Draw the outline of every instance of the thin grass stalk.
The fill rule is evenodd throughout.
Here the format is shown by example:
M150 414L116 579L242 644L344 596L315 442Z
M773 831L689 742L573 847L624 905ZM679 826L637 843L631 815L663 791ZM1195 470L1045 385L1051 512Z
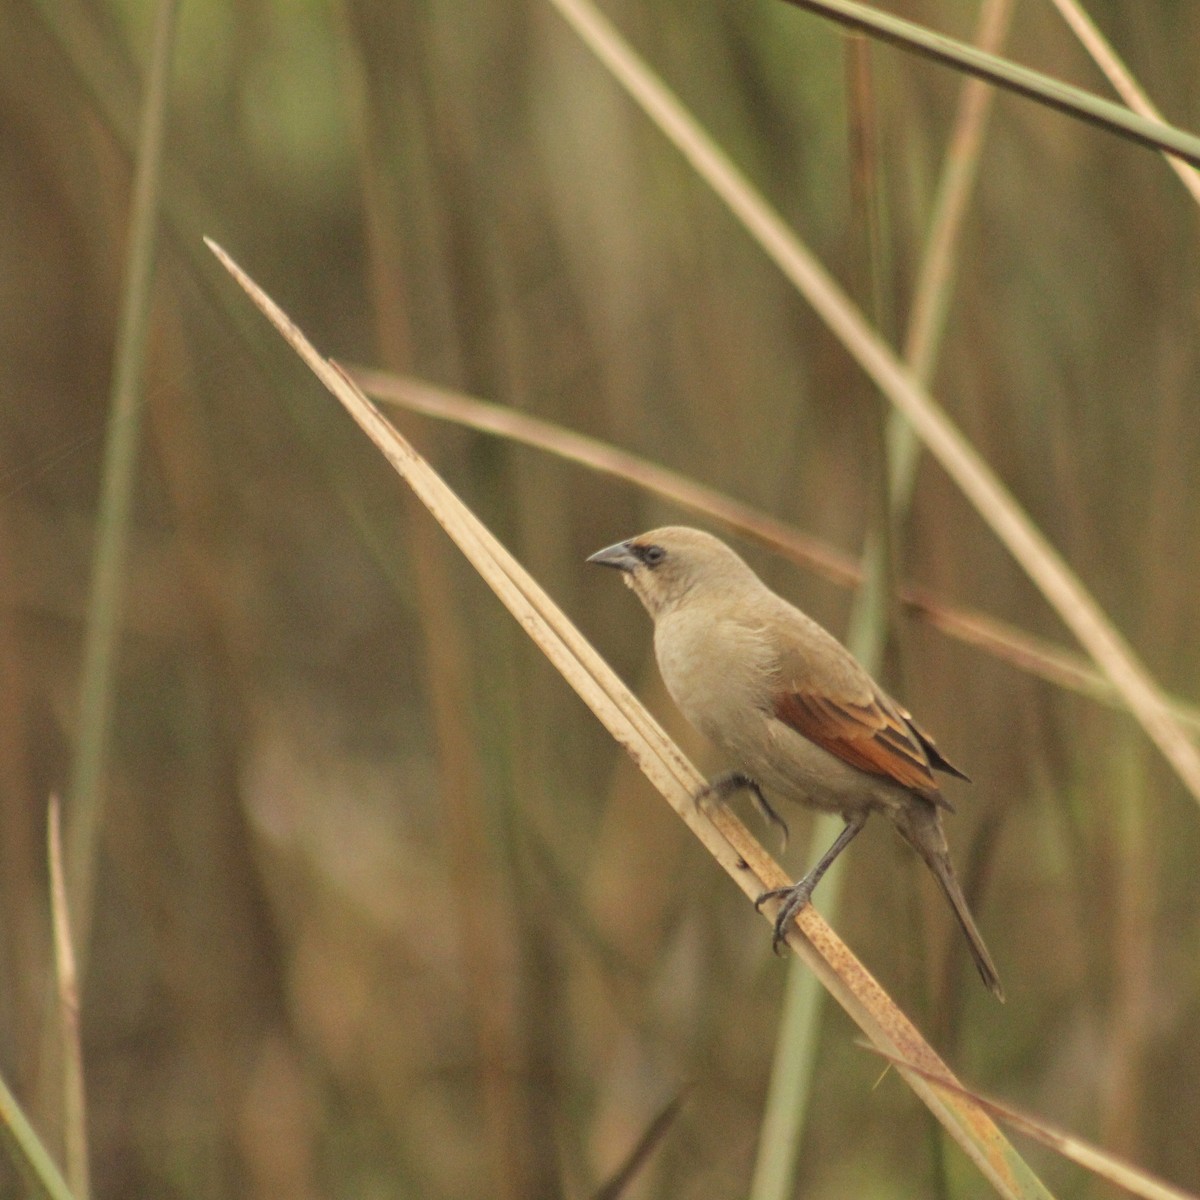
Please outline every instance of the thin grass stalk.
M789 963L756 1158L748 1200L784 1200L794 1194L796 1170L812 1098L818 1046L827 993L816 976L799 957ZM849 639L849 647L872 673L878 668L878 652L886 640L886 633L878 627L886 622L886 607L875 599L875 591L884 585L882 575L873 571L857 594L851 618L858 635ZM841 855L829 868L821 882L820 908L824 919L833 922L838 916L847 858ZM845 823L837 814L821 813L812 822L808 858L814 859L833 843Z
M963 1096L969 1096L997 1120L1024 1135L1051 1149L1097 1176L1144 1200L1200 1200L1196 1192L1186 1191L1155 1176L1141 1168L1064 1130L957 1083L944 1085L931 1078L930 1082ZM909 1066L919 1075L927 1075L925 1069L884 1054L896 1067Z
M796 1171L814 1087L816 1058L826 993L800 959L795 958L789 963L749 1200L785 1200L794 1194ZM878 320L886 321L885 286L891 274L883 219L884 191L877 151L877 126L869 41L853 36L846 44L848 101L854 209L862 214L865 246L865 286ZM877 472L873 524L868 533L862 564L862 582L857 592L850 619L849 648L871 673L879 671L892 624L894 564L891 514L886 458ZM845 858L837 858L822 882L821 908L826 920L835 921L839 913ZM844 823L837 814L819 814L812 823L809 858L819 855L837 836ZM883 436L886 401L877 396L881 453L886 453Z
M178 9L177 0L160 0L155 13L149 71L138 139L124 287L116 346L96 542L85 628L84 660L80 685L77 740L70 778L70 814L67 843L68 885L80 960L86 961L90 931L95 849L102 818L129 533L141 427L141 383L149 325L157 238L165 124Z
M80 0L31 0L31 5L50 39L59 49L68 68L69 86L77 87L88 101L86 109L135 169L141 159L139 126L145 121L144 99L136 94L129 63L109 24L97 20L99 6ZM161 235L173 256L177 255L229 334L253 356L255 347L243 306L223 304L223 278L203 246L201 235L211 214L221 207L210 200L208 181L192 171L181 157L167 156L162 164L160 207ZM72 853L68 830L67 859ZM269 371L269 363L259 364Z
M856 36L849 39L849 104L854 184L851 203L862 214L865 245L863 294L869 297L877 328L889 329L894 325L888 296L892 272L885 224L885 189L878 152L878 134L869 40ZM873 674L881 668L896 609L894 546L894 516L891 509L887 469L873 472L871 514L862 561L862 580L851 615L848 640L853 651ZM872 397L877 417L878 461L886 463L885 429L888 407L884 398L876 393Z
M962 83L954 122L938 180L929 232L918 270L909 323L904 342L905 361L915 377L928 386L934 376L955 286L958 251L977 175L988 120L994 104L995 90L978 78L968 77ZM910 509L922 444L910 423L897 408L889 414L886 438L889 473L889 495L896 529L904 525ZM975 45L989 54L1000 51L1010 26L1015 0L982 0L976 27Z
M421 381L365 368L352 368L352 377L368 394L384 402L540 449L599 473L610 475L652 492L680 506L705 515L818 572L825 578L844 587L861 581L860 568L852 557L800 532L776 518L670 469L607 443L500 404L485 401Z
M1154 1034L1158 939L1156 906L1162 874L1156 843L1158 800L1150 789L1145 763L1144 745L1125 736L1114 739L1108 776L1114 780L1111 799L1114 809L1108 815L1113 853L1111 891L1112 937L1093 948L1095 977L1112 980L1103 1021L1107 1025L1105 1067L1097 1098L1097 1128L1104 1143L1123 1155L1136 1156L1144 1145L1148 1060Z
M1112 1052L1107 1084L1101 1097L1100 1125L1110 1143L1116 1139L1123 1150L1137 1145L1140 1089L1149 1011L1147 988L1152 977L1148 960L1152 942L1153 904L1147 886L1152 877L1149 827L1153 820L1153 807L1142 802L1145 780L1137 750L1122 741L1118 745L1118 776L1123 783L1113 791L1117 806L1117 837L1122 853L1117 857L1116 911L1112 956L1120 969L1116 972L1113 998L1108 1015ZM1115 90L1132 109L1151 119L1161 119L1161 114L1077 0L1051 0L1058 11ZM1195 201L1200 204L1200 171L1168 155L1165 160Z
M910 319L904 343L904 358L915 378L926 386L931 386L955 286L958 248L977 177L984 138L996 91L977 77L963 81L955 120L938 183L929 234L918 272ZM898 522L902 524L909 507L917 473L921 443L911 425L897 409L889 415L887 436L891 498ZM1016 0L983 0L974 40L980 49L990 53L998 52L1006 39Z
M1157 121L1163 120L1160 110L1156 107L1077 0L1051 0L1080 42L1129 108L1146 118ZM1171 155L1166 155L1166 161L1195 200L1200 204L1200 171Z
M788 965L776 1042L748 1200L779 1200L794 1195L796 1171L813 1093L820 1030L826 992L816 975L798 957ZM813 822L812 846L826 846L836 835L836 819L825 815ZM842 873L841 859L836 859L822 883L822 889L830 882L829 875L836 871L835 881ZM832 917L824 895L821 908Z
M80 1024L80 1003L78 979L68 906L60 824L60 806L57 796L51 796L48 814L48 856L60 1032L63 1058L63 1114L66 1176L70 1190L78 1200L88 1200L90 1193L86 1107Z
M511 899L487 821L484 772L466 715L473 712L468 648L472 640L454 600L455 590L445 559L445 547L434 542L435 530L418 528L414 503L406 511L412 559L416 567L417 600L425 639L424 656L437 758L440 806L444 822L456 928L461 942L461 970L466 981L468 1014L478 1056L477 1074L482 1114L483 1162L487 1163L488 1193L500 1200L515 1200L524 1193L527 1149L517 1029L510 964L521 957L511 948L516 935Z
M48 33L76 74L80 85L90 101L92 109L131 156L135 155L138 142L137 102L127 68L111 37L96 18L96 13L82 0L32 0L32 7Z
M71 1190L48 1150L37 1134L4 1078L0 1075L0 1135L7 1146L10 1156L25 1182L31 1196L48 1200L76 1200Z
M909 323L904 342L904 359L911 373L926 387L932 383L941 348L956 279L957 256L978 170L985 133L994 102L994 90L980 78L964 78L935 196L930 230L918 271ZM910 511L922 444L911 424L896 407L888 415L885 437L888 469L888 495L896 530L905 524ZM1016 0L983 0L976 26L975 45L986 54L1000 51L1007 34ZM929 1130L937 1184L942 1195L949 1192L944 1140Z
M859 288L866 308L873 313L877 326L884 330L892 329L894 322L890 292L892 257L886 210L886 191L878 148L877 108L870 39L852 33L844 42L848 122L851 208L860 214L862 238Z
M1092 596L966 438L874 330L826 270L654 74L588 0L551 0L586 44L728 206L866 372L910 422L923 442L1127 702L1128 707L1195 799L1200 804L1200 753L1175 719L1160 688Z
M465 993L478 1069L484 1169L496 1200L513 1200L527 1192L526 1133L514 1005L499 1002L514 989L501 964L522 958L504 947L515 938L515 923L489 836L483 770L469 716L474 710L464 619L448 569L445 543L433 536L423 507L412 497L403 510L415 582L445 832L464 976L469 980ZM350 4L338 5L344 52L342 58L352 126L356 136L375 340L383 362L399 371L410 359L410 323L404 296L395 194L368 85L362 33ZM481 890L491 895L488 905L478 902Z
M693 800L704 779L558 607L400 434L384 420L342 368L321 356L290 319L219 246L208 239L210 249L318 378L343 404L549 660L631 757L718 863L750 899L789 879L729 809L703 810ZM929 1044L815 910L807 906L790 929L785 942L802 957L870 1039L903 1059L924 1064L935 1077L954 1077ZM939 1093L922 1075L901 1070L902 1077L934 1112L979 1170L1004 1197L1047 1197L1049 1192L983 1111ZM761 916L770 922L773 906L765 906Z
M862 583L862 566L845 553L749 505L632 453L513 409L383 371L355 368L350 373L361 388L377 400L536 448L639 487L715 521L812 570L838 586L849 587ZM1078 654L982 613L951 605L914 584L899 584L898 594L909 611L947 636L979 649L1021 671L1115 709L1129 709L1111 681ZM1200 708L1172 695L1166 699L1177 721L1200 734Z
M686 1095L686 1089L674 1097L652 1118L626 1158L612 1174L592 1195L592 1200L621 1200L642 1168L662 1142L679 1117Z
M1161 151L1195 165L1200 165L1200 137L1158 120L1154 120L1058 80L854 0L784 0L786 2L893 45L977 77L1141 145Z

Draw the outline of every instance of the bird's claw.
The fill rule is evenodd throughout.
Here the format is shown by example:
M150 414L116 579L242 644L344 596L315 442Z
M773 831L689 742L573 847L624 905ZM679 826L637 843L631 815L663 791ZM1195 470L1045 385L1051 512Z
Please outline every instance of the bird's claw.
M781 851L786 850L789 838L789 829L787 823L767 800L760 788L755 783L751 788L751 797L755 807L765 822L778 830L781 837Z
M794 919L810 901L812 889L811 883L806 879L796 884L765 891L755 899L755 910L761 910L762 905L768 901L777 899L782 901L774 922L772 940L772 951L778 955L781 945L785 944L788 931Z

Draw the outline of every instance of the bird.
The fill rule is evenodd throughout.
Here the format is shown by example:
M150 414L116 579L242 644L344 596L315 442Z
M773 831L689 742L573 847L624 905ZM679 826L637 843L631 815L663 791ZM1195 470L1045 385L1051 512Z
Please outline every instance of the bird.
M840 814L845 823L834 843L799 883L763 892L755 907L779 900L772 938L776 951L828 867L859 833L872 812L883 813L931 871L957 919L983 983L1001 1001L1005 998L998 973L969 909L952 864L941 815L955 810L940 790L935 771L966 780L904 707L891 698L842 644L814 620L767 587L735 551L715 536L693 528L669 525L592 553L586 561L618 570L653 619L655 657L669 694L688 721L726 756L734 768L712 779L696 795L698 802L721 802L746 789L766 816L782 824L767 795Z

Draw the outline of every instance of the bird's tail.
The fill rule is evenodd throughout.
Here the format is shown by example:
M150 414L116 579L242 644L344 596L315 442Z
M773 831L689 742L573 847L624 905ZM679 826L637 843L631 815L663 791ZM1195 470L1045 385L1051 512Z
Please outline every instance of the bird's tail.
M900 833L918 853L933 874L950 905L967 940L971 955L985 985L1002 1003L1005 997L995 966L973 918L953 868L938 811L931 806L911 806L897 823Z

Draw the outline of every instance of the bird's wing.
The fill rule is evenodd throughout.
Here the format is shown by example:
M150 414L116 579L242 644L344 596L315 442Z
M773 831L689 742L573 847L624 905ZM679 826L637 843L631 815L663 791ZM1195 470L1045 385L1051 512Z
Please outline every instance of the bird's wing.
M917 724L909 712L895 705L905 722L922 747L933 769L954 776L967 782L971 781L969 776L947 759L930 736Z
M830 652L816 657L787 654L779 665L778 685L772 698L775 718L843 761L865 772L888 779L952 811L954 807L941 794L933 774L934 767L958 774L906 712L881 692L860 665L822 629L821 640L829 638Z
M860 704L802 690L780 692L775 699L774 714L781 721L808 739L845 762L868 773L886 778L946 808L952 807L939 791L926 755L905 721L874 700Z

